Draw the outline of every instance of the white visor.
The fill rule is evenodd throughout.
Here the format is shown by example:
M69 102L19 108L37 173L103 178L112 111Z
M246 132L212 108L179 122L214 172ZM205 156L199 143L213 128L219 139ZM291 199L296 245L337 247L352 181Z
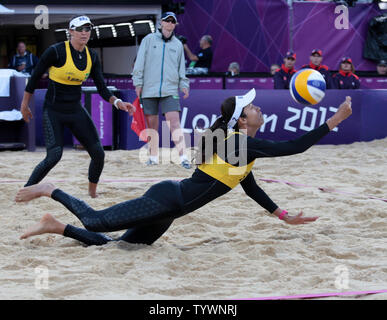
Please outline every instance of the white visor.
M94 26L89 18L90 17L84 16L80 16L71 20L69 24L69 29L76 29L74 28L82 26L86 24L91 24L89 25Z
M234 112L229 122L228 123L228 128L231 129L234 127L242 113L244 107L248 106L249 104L253 102L256 96L256 92L254 88L249 91L249 92L242 96L237 96L235 97L236 101L236 104Z

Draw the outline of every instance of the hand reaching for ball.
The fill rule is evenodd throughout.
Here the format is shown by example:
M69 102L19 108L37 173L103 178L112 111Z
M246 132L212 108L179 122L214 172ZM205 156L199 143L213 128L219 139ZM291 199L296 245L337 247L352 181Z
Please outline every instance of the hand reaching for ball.
M349 96L347 96L345 101L340 105L335 115L337 115L340 120L342 121L346 119L352 114L351 101L351 97Z
M352 113L351 101L351 97L347 96L345 100L339 107L335 114L331 118L327 120L327 124L330 130L332 130L336 127L343 121L349 117Z

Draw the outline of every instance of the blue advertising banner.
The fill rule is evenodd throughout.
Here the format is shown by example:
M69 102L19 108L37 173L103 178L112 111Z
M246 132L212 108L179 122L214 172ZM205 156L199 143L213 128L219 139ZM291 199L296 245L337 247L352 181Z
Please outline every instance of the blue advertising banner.
M288 90L258 90L254 104L260 107L264 117L265 123L257 133L257 137L276 141L294 139L322 124L334 114L347 95L352 96L352 104L353 114L337 128L321 140L318 144L347 144L359 141L368 141L387 137L387 128L386 124L387 114L387 90L379 90L328 90L323 100L315 106L303 106L293 101ZM228 97L246 93L247 89L243 90L191 90L189 98L185 99L180 99L182 111L180 117L182 126L188 146L195 146L201 133L213 123L220 114L220 108L223 101ZM141 148L144 144L130 128L132 119L126 112L119 111L119 148L128 150ZM162 121L166 119L160 115L160 147L162 142L170 141L170 134L168 130L163 129ZM136 97L134 90L120 90L121 98L125 101L133 102ZM172 147L174 142L170 142L166 147ZM38 105L44 101L34 101ZM42 100L44 95L39 95Z
M321 103L315 106L305 106L295 103L287 90L271 90L259 91L258 89L254 104L260 107L264 117L265 122L258 132L257 137L264 139L277 140L275 141L293 139L317 127L322 124L335 113L338 107L348 93L338 90L333 90L329 91ZM246 93L246 90L220 90L222 91L194 90L188 99L182 102L182 107L181 121L182 127L186 133L193 134L195 129L208 128L220 114L220 107L223 100L229 97ZM361 132L361 99L359 99L359 92L352 91L353 99L353 114L348 120L344 122L329 135L319 142L322 144L338 144L349 143L360 140Z
M294 139L322 124L334 114L347 95L352 96L352 104L353 114L337 128L321 140L318 144L346 144L358 141L367 141L378 138L383 138L387 136L387 130L382 122L387 116L387 111L385 107L387 100L387 92L383 90L328 90L322 102L314 106L304 106L294 102L287 90L258 90L254 104L261 107L265 122L258 132L257 137L276 141ZM194 147L196 138L213 123L220 114L220 109L222 101L231 96L244 94L247 90L192 90L188 99L181 99L181 125L186 136L187 143ZM128 149L140 148L143 144L133 132L128 133L123 148ZM124 90L123 94L131 101L135 98L134 92L130 93ZM128 118L123 121L128 123L128 131L130 131L130 120L128 115L123 115ZM160 126L159 135L163 132ZM160 146L163 139L160 137ZM169 140L164 137L164 141Z

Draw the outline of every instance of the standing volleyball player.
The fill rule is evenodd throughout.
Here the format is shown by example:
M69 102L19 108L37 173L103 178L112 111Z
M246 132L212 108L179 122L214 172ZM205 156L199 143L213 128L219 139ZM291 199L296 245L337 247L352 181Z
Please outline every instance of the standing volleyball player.
M115 97L105 85L100 62L96 53L87 47L93 25L87 16L79 16L72 19L69 24L69 32L72 40L58 43L51 46L44 52L26 87L21 107L21 112L25 121L28 122L33 116L28 106L39 80L44 73L49 69L49 82L43 108L43 125L47 154L45 159L37 165L25 186L29 186L39 183L60 160L63 152L63 135L64 127L68 127L74 135L87 151L91 158L88 175L89 183L89 193L91 197L96 197L97 184L104 165L104 151L94 124L88 113L81 105L81 84L91 75L102 98L112 104L117 108L128 112L132 114L135 109L133 105Z

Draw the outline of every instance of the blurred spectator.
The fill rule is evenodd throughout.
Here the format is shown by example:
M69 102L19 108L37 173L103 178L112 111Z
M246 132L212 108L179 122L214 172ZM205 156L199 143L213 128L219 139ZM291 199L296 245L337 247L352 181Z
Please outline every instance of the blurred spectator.
M271 75L273 75L274 77L275 72L281 67L277 64L272 64L270 67L270 71Z
M9 67L25 74L27 74L31 75L34 68L37 64L39 59L34 55L30 52L26 50L26 46L24 42L19 42L16 49L17 53L12 58L9 64Z
M274 75L274 89L289 89L289 86L291 78L296 71L294 67L296 60L296 54L292 51L288 51L284 59L284 64L282 64L281 68L276 71Z
M329 69L326 65L322 65L321 63L323 59L323 57L322 50L318 49L314 49L311 53L310 57L310 61L309 64L305 65L302 66L301 69L308 68L310 68L320 72L324 78L326 83L326 87L327 89L331 89L332 85L331 83L332 81Z
M387 74L387 61L385 60L380 60L377 66L376 70L378 75L382 75L386 76Z
M184 48L187 55L191 62L187 70L187 74L206 74L210 71L212 63L213 54L212 49L212 43L213 41L211 35L204 35L200 40L200 50L197 55L193 54L190 49L186 43L184 44Z
M232 76L230 77L238 76L240 73L240 67L238 63L237 62L233 62L229 64L228 71L226 72L226 76Z
M334 74L332 77L332 88L337 89L359 89L360 85L359 77L353 73L355 70L351 58L347 57L343 57L340 63L340 65L339 72Z

